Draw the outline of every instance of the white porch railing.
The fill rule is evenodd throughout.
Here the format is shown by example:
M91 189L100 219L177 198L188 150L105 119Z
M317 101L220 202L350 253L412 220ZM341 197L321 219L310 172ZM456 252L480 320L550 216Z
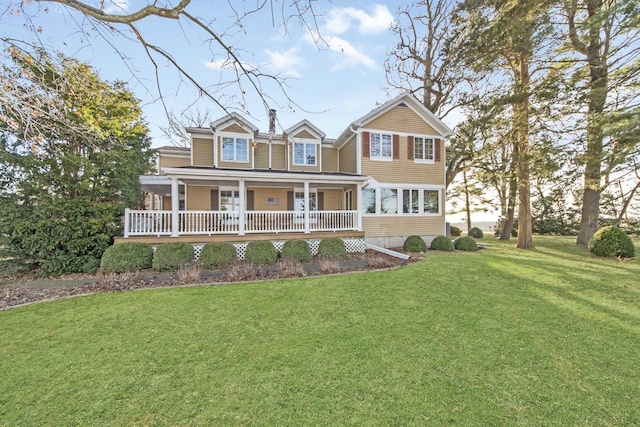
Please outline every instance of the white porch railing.
M178 216L178 235L203 235L226 234L255 233L311 232L326 231L353 231L358 230L358 211L317 211L309 212L309 229L305 230L305 213L297 211L245 211L243 225L240 220L240 212L218 211L179 211ZM153 236L172 235L172 211L131 210L126 208L125 214L124 237L135 236Z

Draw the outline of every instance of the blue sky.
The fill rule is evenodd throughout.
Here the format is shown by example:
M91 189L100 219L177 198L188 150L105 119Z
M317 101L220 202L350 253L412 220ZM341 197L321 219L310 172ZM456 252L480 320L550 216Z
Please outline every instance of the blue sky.
M275 26L269 9L263 10L244 20L242 28L235 27L228 2L195 0L187 9L191 14L213 22L210 27L223 36L226 41L243 50L242 58L247 67L259 67L262 71L286 77L289 96L300 106L289 109L279 91L270 83L263 86L264 93L275 100L269 106L278 110L280 131L306 118L325 132L328 137L337 137L348 124L398 93L387 94L383 89L385 85L384 58L396 41L389 28L399 3L391 1L370 2L366 1L313 1L319 33L326 42L325 46L314 45L313 38L319 36L292 21L285 29L279 21L279 10L275 10ZM154 69L140 44L126 38L133 35L123 27L123 36L109 36L110 46L97 32L109 33L105 28L92 29L80 14L71 12L53 3L33 3L23 6L31 21L25 21L25 15L5 10L0 17L2 35L27 40L37 37L45 44L92 64L104 79L127 81L142 103L145 116L150 125L155 147L168 144L158 128L167 126L167 119L157 93ZM204 41L204 33L189 22L152 18L138 24L142 37L166 50L203 85L211 85L234 78L232 71L225 67L223 55L211 51ZM167 108L177 114L189 109L211 110L213 120L225 114L211 102L198 97L198 91L188 83L181 82L176 72L157 56L160 73L160 83ZM249 119L263 131L268 131L267 111L252 89L245 85L246 98L241 101L239 86L232 84L219 91L220 98L225 105L232 108L240 106L250 114ZM121 10L132 11L144 4L135 0L120 0L114 4L107 0L105 6L107 12ZM25 30L25 22L42 32ZM231 2L236 7L242 7L246 2Z

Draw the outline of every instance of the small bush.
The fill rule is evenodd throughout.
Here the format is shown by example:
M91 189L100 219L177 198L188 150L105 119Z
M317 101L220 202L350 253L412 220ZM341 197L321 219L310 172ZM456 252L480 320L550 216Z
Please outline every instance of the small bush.
M322 256L318 258L318 267L320 271L324 274L331 274L339 272L342 265L342 261L338 258L340 257Z
M623 231L617 227L610 226L599 229L590 240L588 246L590 252L597 256L604 257L617 257L630 258L635 256L635 247L630 237Z
M222 268L229 264L237 259L237 252L235 248L231 243L225 242L212 242L204 245L199 256L199 262L205 269L212 270Z
M278 260L278 265L280 269L281 273L283 277L297 277L306 275L302 264L300 260L294 257L286 257Z
M476 227L472 227L468 232L468 236L474 238L474 239L478 239L483 238L483 232L480 228Z
M419 236L415 235L407 237L402 248L406 251L411 252L426 252L427 248L426 242Z
M189 262L189 263L181 265L178 270L177 273L178 280L183 284L199 283L203 269L200 263L193 261Z
M182 265L193 261L194 257L194 249L191 244L183 242L173 242L159 245L156 249L153 259L152 267L156 271L175 271Z
M236 260L227 266L221 279L226 282L233 282L250 280L254 280L260 278L262 274L259 266L253 263L240 260Z
M301 262L308 262L311 258L311 250L308 243L303 240L290 240L285 242L282 249L281 256L283 259L294 258Z
M343 240L339 238L328 238L321 240L318 249L318 256L328 258L336 258L345 259L347 254L345 245Z
M118 273L114 272L98 275L94 283L97 289L97 290L110 292L126 290L128 289L133 281L137 280L138 276L138 272L124 272Z
M273 245L270 241L252 241L248 243L245 254L245 260L250 263L254 263L260 265L268 265L276 262L278 254Z
M455 251L455 246L451 239L445 236L436 236L432 241L430 247L432 250L445 251Z
M462 236L461 235L461 229L458 227L454 226L450 226L450 235L454 237Z
M476 242L472 237L466 236L464 237L460 237L454 241L455 250L456 249L463 251L477 251L478 247Z
M110 246L104 253L101 259L100 269L103 274L129 272L151 268L154 253L152 248L148 243L134 242L127 242L121 244Z

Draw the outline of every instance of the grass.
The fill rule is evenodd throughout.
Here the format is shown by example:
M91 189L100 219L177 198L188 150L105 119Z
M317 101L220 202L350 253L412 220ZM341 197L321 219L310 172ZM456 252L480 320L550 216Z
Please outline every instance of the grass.
M538 237L532 251L515 250L513 242L497 244L476 253L428 253L426 261L390 271L235 285L139 291L97 295L32 305L0 313L3 343L0 347L0 426L57 425L384 425L578 425L619 426L640 424L640 262L594 259L570 239Z

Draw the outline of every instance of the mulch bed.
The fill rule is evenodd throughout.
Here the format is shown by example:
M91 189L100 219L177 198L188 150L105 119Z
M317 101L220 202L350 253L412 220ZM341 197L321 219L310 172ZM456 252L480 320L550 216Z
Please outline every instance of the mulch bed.
M243 281L268 280L334 274L399 267L409 262L415 262L425 257L420 254L410 254L411 258L407 261L375 252L362 254L351 254L346 260L334 265L332 270L322 265L317 260L301 265L301 271L285 271L278 265L259 267L240 262L222 270L201 272L197 279L180 277L177 273L157 273L151 270L145 270L140 272L105 275L71 275L47 280L47 287L39 287L34 277L28 278L22 277L15 282L0 288L0 310L30 303L102 292L116 292L140 289L205 284L220 284Z

